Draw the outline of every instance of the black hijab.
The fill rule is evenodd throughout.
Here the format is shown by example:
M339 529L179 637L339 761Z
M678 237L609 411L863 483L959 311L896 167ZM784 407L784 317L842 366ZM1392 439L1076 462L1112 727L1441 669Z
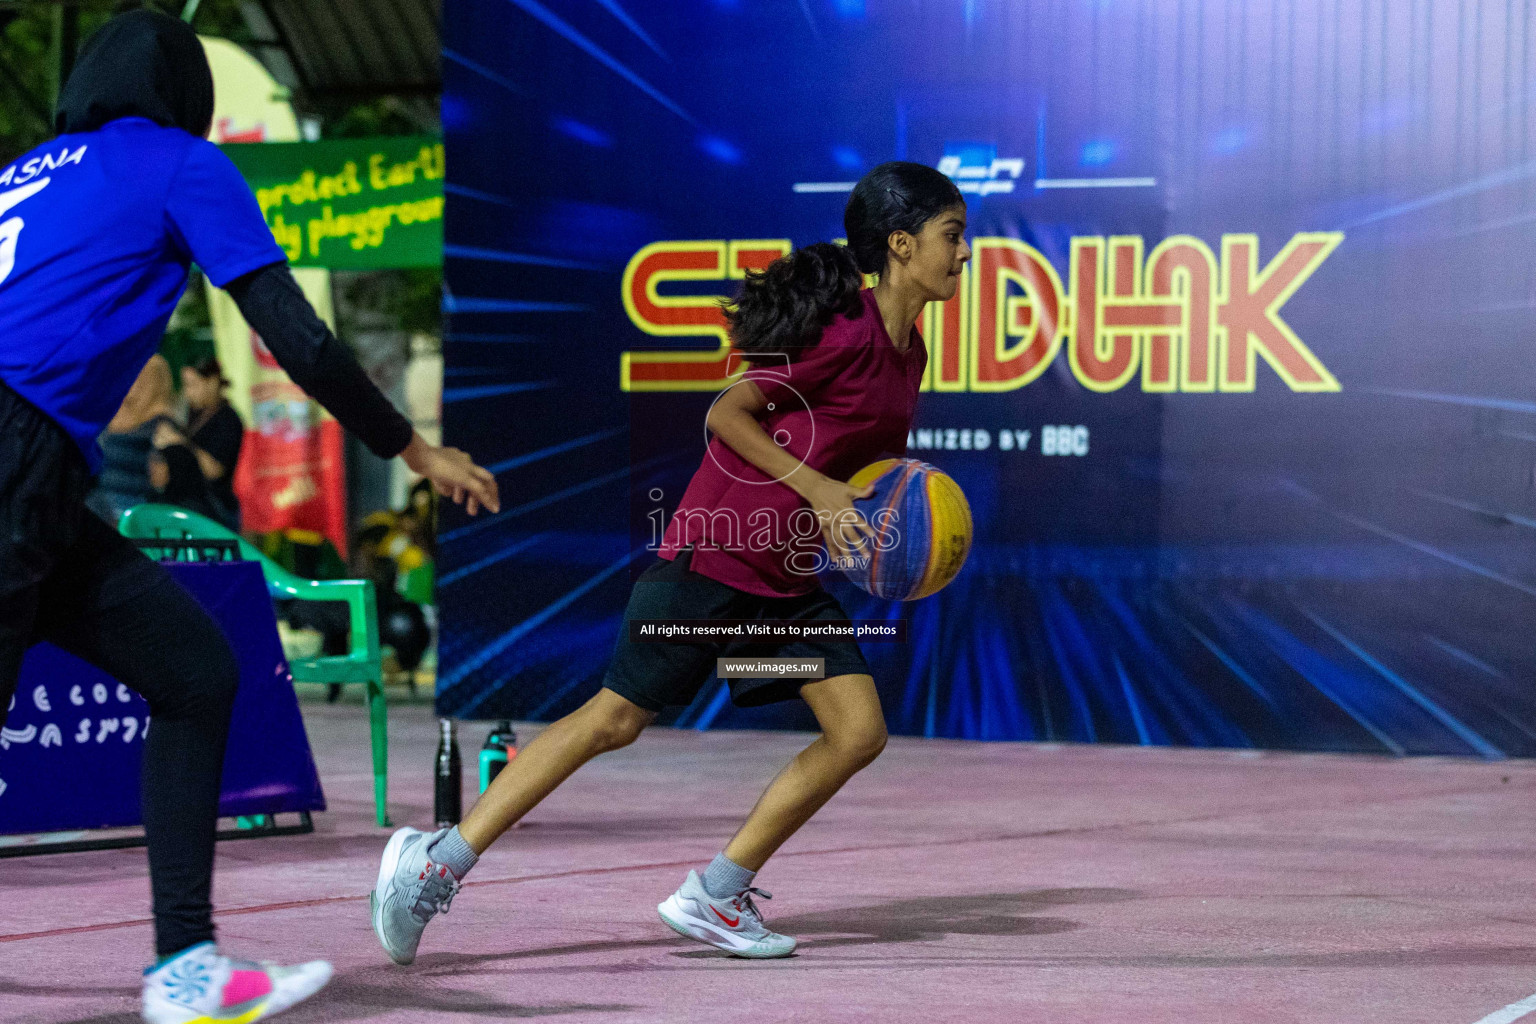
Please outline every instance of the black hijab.
M214 102L213 80L206 55L194 31L187 24L159 12L140 10L116 16L103 25L86 43L60 95L55 116L55 127L61 134L94 131L113 119L141 116L165 127L178 127L198 137L206 136L212 121Z

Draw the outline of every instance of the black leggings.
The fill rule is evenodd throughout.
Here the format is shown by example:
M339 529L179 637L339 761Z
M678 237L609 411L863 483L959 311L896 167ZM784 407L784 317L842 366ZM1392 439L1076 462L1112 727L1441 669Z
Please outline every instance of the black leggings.
M147 700L154 723L145 744L142 775L142 815L147 841L158 955L169 955L213 937L210 898L218 801L230 714L239 676L234 656L219 626L168 573L83 507L89 481L83 456L58 426L0 384L0 725L7 713L23 655L32 644L45 639L104 670Z

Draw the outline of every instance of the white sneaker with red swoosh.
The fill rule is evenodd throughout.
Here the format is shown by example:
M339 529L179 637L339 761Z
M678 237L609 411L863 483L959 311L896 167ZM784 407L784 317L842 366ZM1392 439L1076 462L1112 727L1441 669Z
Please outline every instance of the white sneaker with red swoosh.
M754 895L767 899L772 895L758 889L749 889L731 899L719 900L712 897L705 889L696 871L691 871L679 890L657 907L662 921L679 934L717 947L741 957L752 958L776 958L790 955L796 949L796 939L767 930L753 899Z

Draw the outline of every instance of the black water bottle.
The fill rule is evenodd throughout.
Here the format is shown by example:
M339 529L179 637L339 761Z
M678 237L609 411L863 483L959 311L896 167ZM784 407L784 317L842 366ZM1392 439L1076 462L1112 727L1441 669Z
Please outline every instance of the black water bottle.
M441 829L458 825L462 814L461 777L461 762L454 724L451 719L440 719L440 738L436 757L434 807L436 826Z

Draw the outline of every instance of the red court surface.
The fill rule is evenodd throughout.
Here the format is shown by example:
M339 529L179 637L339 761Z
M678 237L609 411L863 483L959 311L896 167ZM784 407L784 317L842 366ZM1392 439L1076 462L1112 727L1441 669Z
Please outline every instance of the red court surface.
M767 907L770 924L803 940L798 956L770 963L741 961L674 936L657 921L654 905L720 848L770 775L807 739L803 735L652 731L633 747L597 760L484 857L448 915L430 926L415 966L389 965L370 933L367 896L387 833L372 826L364 717L358 706L304 705L330 805L313 835L221 844L216 892L221 941L236 954L263 959L331 958L338 976L322 996L280 1018L300 1022L548 1018L573 1024L675 1021L1005 1021L1217 1024L1291 1021L1508 1024L1536 990L1536 763L898 740L767 867L758 882L777 896ZM0 1021L122 1023L137 1019L137 978L150 953L146 872L141 849L0 860ZM433 732L430 708L397 706L393 721L394 814L398 822L428 823ZM484 726L463 734L467 781Z

